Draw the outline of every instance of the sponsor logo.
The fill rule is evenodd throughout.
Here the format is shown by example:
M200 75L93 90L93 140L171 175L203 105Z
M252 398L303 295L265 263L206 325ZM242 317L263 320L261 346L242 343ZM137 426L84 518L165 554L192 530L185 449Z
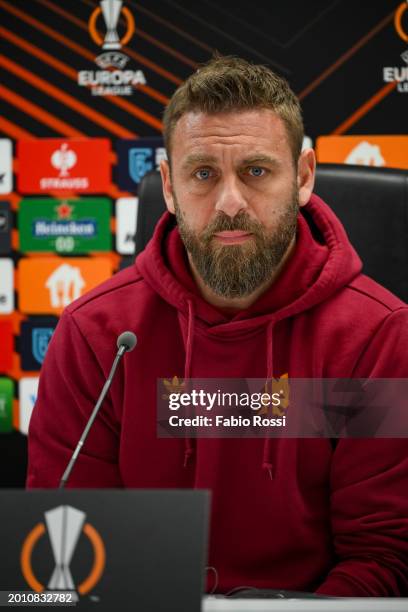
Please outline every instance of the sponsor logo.
M12 411L14 388L12 379L1 377L0 380L0 433L8 433L12 431L13 427L13 409Z
M54 330L53 328L36 328L32 330L32 350L34 358L40 363L42 364L48 347L48 345Z
M69 176L69 170L75 166L77 162L77 154L71 149L69 147L68 143L62 143L59 149L53 152L50 159L52 166L58 170L59 170L59 178L65 177Z
M401 93L408 93L408 66L389 66L383 67L383 81L387 83L397 81L397 91ZM394 23L395 29L399 37L406 43L408 43L408 0L400 4L397 8L394 15ZM400 56L403 61L408 64L408 50L407 48Z
M1 341L0 360L0 372L6 372L12 368L13 342L13 331L12 322L9 320L0 320L0 337Z
M102 257L66 259L53 257L45 257L40 259L32 258L20 260L19 265L19 303L21 312L31 314L58 314L73 301L108 278L112 275L112 265L110 260Z
M152 156L153 150L149 148L133 148L129 150L129 156L128 160L129 166L129 174L132 179L135 183L139 183L145 174L153 169L153 165Z
M110 218L111 206L110 201L104 198L93 198L95 199L62 201L52 199L22 200L20 204L19 217L20 247L22 252L40 251L44 252L53 251L60 253L85 253L93 251L109 251L111 247Z
M110 141L106 139L75 139L69 140L53 139L23 140L18 143L19 172L18 185L20 193L46 193L50 191L67 191L93 193L100 193L108 190L110 185ZM36 163L31 163L34 158Z
M362 136L322 136L317 139L316 151L318 163L342 163L378 167L391 167L395 168L408 169L408 136L399 136L366 135Z
M131 255L135 253L135 242L137 222L138 198L119 198L116 202L116 249L120 254L127 255Z
M381 167L385 165L385 161L381 154L380 146L372 144L366 141L362 141L355 147L352 150L346 158L344 163L349 164Z
M81 274L80 268L66 263L57 267L47 279L45 285L49 290L51 306L54 308L64 307L69 305L73 300L78 299L81 295L82 290L85 285L85 282Z
M11 213L10 206L9 202L1 201L0 204L0 254L8 254L11 250Z
M39 378L37 377L21 378L19 382L19 431L26 435L28 434L29 424L34 406L37 398Z
M9 194L12 190L12 180L13 176L12 167L12 143L10 139L0 139L0 194Z
M0 260L0 314L10 314L14 309L14 267L12 259L4 258Z
M54 317L39 318L22 322L21 326L20 345L21 367L23 371L36 371L40 369L45 357L48 347L49 342L56 326L58 319Z
M88 25L89 33L95 44L102 48L103 53L96 57L95 61L100 70L82 70L78 72L78 85L90 88L92 95L99 96L109 95L130 96L138 86L146 84L146 79L142 70L134 68L128 66L130 58L120 50L131 40L135 30L135 22L131 12L121 0L101 0L90 16ZM100 36L98 29L98 22L104 22L105 30L105 37ZM125 32L119 38L118 30L122 20L125 24Z
M151 138L143 138L132 140L122 140L118 141L118 182L120 189L128 191L135 191L145 174L150 171L159 168L161 160L167 159L162 137L153 137Z
M303 139L302 146L302 151L309 148L313 148L313 142L311 138L309 136L305 135Z
M44 512L44 521L36 524L26 536L22 546L20 558L22 574L30 588L37 592L48 590L75 591L81 595L85 595L92 590L101 578L105 568L106 554L104 543L100 535L93 525L85 521L86 513L71 506L62 505ZM70 565L79 540L80 536L86 536L92 548L93 559L88 576L81 583L76 584L70 570ZM51 545L48 549L50 555L53 554L55 566L46 587L39 581L35 574L33 566L35 555L35 549L40 539L48 536Z

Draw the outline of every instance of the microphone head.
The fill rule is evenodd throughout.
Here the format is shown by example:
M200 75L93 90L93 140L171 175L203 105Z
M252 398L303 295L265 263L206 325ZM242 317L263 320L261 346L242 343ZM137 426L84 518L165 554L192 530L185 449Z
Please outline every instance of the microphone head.
M136 345L137 341L137 337L136 336L133 332L129 331L126 331L119 335L119 336L117 340L117 346L119 349L122 345L126 347L126 351L132 351Z

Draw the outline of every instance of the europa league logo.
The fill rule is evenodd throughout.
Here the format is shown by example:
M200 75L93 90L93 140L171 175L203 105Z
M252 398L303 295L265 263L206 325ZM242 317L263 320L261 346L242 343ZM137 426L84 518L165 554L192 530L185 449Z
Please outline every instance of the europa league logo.
M102 0L100 4L107 29L103 44L103 49L108 50L116 50L121 48L120 40L116 29L122 6L122 0Z
M88 26L91 37L97 45L102 47L105 52L101 57L105 55L111 57L121 55L117 52L129 42L133 35L135 30L135 24L133 16L130 10L124 6L122 0L101 0L97 7L93 11L90 17ZM104 37L101 36L97 28L97 21L101 14L104 20L106 28L106 32ZM125 32L120 39L117 30L119 21L122 15L125 23ZM108 53L115 50L115 53Z
M50 590L77 591L81 596L92 590L99 581L104 571L106 554L104 544L100 535L91 524L85 522L86 514L80 510L68 505L62 505L51 510L45 512L45 523L41 522L34 526L23 542L20 561L23 575L28 584L34 591L39 592ZM54 570L47 586L41 584L35 575L32 565L33 552L39 540L48 532L55 565ZM81 534L86 536L93 549L93 563L89 575L80 584L75 585L70 569L70 565Z

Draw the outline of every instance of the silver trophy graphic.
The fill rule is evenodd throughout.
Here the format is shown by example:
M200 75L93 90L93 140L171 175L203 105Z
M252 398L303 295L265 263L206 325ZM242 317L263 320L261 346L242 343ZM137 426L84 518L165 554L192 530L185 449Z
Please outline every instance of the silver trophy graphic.
M121 48L121 44L116 29L122 6L122 0L101 0L100 4L107 29L102 48L108 50L116 50Z
M60 506L44 513L50 540L56 566L48 584L48 589L53 590L74 590L75 586L69 568L70 563L86 517L85 513L70 506Z

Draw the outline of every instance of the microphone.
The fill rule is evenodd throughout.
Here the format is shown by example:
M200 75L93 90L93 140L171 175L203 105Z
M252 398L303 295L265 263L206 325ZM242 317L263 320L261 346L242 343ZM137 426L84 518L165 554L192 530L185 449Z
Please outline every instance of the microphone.
M114 376L118 365L124 353L132 351L136 345L137 341L136 335L130 331L126 331L119 335L117 342L118 350L113 363L111 370L93 410L74 452L61 479L59 486L60 490L64 488L75 464L79 454L85 442L89 432L111 385Z

